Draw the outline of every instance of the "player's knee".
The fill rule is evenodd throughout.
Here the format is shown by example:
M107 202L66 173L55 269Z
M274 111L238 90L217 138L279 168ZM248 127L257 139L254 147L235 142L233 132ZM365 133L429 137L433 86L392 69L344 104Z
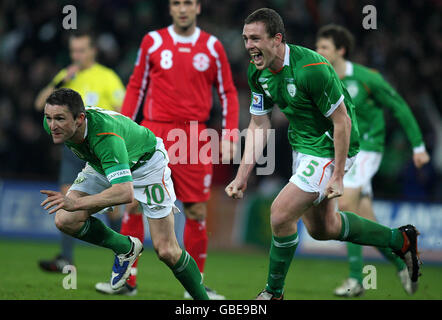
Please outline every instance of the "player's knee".
M80 229L84 222L88 219L89 215L86 211L82 211L73 213L71 212L67 212L63 210L59 210L56 214L54 219L55 225L59 230L67 234L72 235L76 233Z
M60 231L65 231L68 227L70 223L70 219L65 215L63 211L58 211L60 212L57 212L54 219L55 225Z
M271 225L273 229L277 229L288 223L290 220L290 212L282 207L279 203L273 202L271 206L271 216L270 214Z
M199 202L201 203L188 203L184 204L184 206L186 218L199 221L203 221L206 219L207 213L206 203Z
M154 249L159 259L166 264L170 266L173 266L176 262L178 260L177 257L179 258L177 250L174 246L170 244L166 241L163 241L156 244L154 244Z

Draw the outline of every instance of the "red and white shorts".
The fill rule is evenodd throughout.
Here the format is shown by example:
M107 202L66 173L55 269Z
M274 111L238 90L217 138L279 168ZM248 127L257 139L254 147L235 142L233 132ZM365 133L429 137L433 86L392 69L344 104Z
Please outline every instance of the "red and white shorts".
M169 166L172 172L172 178L177 198L183 202L206 202L210 197L210 189L212 181L213 167L212 161L201 161L200 156L200 150L205 151L201 154L208 154L211 158L211 152L205 152L210 141L199 141L204 139L199 139L201 133L206 127L205 123L187 122L164 122L143 120L141 124L149 129L158 137L162 138L170 160Z

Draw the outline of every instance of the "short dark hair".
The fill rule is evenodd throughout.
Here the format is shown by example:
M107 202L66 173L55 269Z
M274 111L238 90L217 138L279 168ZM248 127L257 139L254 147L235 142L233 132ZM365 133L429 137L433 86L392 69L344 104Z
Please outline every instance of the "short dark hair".
M317 34L317 39L322 38L329 38L333 41L336 48L339 49L344 48L345 50L344 58L348 58L353 50L354 44L354 38L352 34L349 30L342 26L334 24L329 24L320 28Z
M283 21L281 17L275 10L268 8L262 8L257 10L252 13L245 19L244 24L249 24L257 22L264 22L266 29L266 31L270 37L274 37L278 33L282 33L282 42L286 42L285 35L285 29Z
M86 112L84 104L81 95L77 92L71 89L67 88L61 88L56 90L50 94L48 98L46 99L46 103L52 105L56 105L67 106L69 110L72 114L75 120L79 114Z
M95 48L96 46L96 39L95 34L89 31L81 30L75 30L70 34L69 39L85 37L88 37L89 39L90 47Z

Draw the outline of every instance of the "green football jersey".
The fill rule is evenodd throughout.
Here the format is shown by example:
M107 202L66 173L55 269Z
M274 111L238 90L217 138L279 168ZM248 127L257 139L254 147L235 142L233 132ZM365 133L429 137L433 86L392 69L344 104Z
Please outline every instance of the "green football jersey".
M86 107L86 128L84 141L78 144L67 141L65 143L68 148L81 159L88 162L97 172L105 175L111 184L127 182L132 180L131 172L137 168L144 162L151 158L156 149L156 136L148 129L139 125L127 117L117 112L103 109L96 107ZM45 117L44 120L44 128L50 135L50 130Z
M386 107L392 110L394 115L402 126L413 148L419 147L424 145L422 135L418 125L412 113L407 104L401 97L383 78L380 73L358 64L347 61L346 66L346 75L342 80L351 96L356 107L356 114L360 135L360 150L383 152L385 140L385 124L384 115L382 107Z
M289 120L288 138L293 150L310 155L327 158L334 158L333 125L332 121L329 117L343 100L352 124L348 156L351 157L357 154L359 150L359 136L354 107L351 98L333 68L326 59L317 53L304 47L286 44L286 48L283 69L276 73L268 69L258 70L252 62L249 66L248 73L248 80L251 91L250 113L257 115L262 115L270 113L275 103Z

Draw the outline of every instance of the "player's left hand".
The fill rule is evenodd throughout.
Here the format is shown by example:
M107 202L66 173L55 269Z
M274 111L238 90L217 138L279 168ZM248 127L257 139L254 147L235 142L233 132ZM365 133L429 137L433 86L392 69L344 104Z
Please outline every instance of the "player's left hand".
M332 176L327 185L325 191L325 196L329 199L331 199L342 196L344 188L343 183L343 179L332 175Z
M63 209L67 211L75 211L75 200L66 196L59 192L48 190L41 190L40 192L47 195L47 199L42 202L41 205L45 210L49 210L49 214L52 214L56 212L61 209ZM48 209L53 208L50 210Z
M222 139L224 140L221 140L220 149L220 157L222 162L220 163L226 164L230 163L230 160L233 159L236 154L237 150L237 144L234 142L227 140Z
M413 161L415 166L419 169L423 166L430 161L430 157L428 153L425 151L421 152L415 153L413 155Z

